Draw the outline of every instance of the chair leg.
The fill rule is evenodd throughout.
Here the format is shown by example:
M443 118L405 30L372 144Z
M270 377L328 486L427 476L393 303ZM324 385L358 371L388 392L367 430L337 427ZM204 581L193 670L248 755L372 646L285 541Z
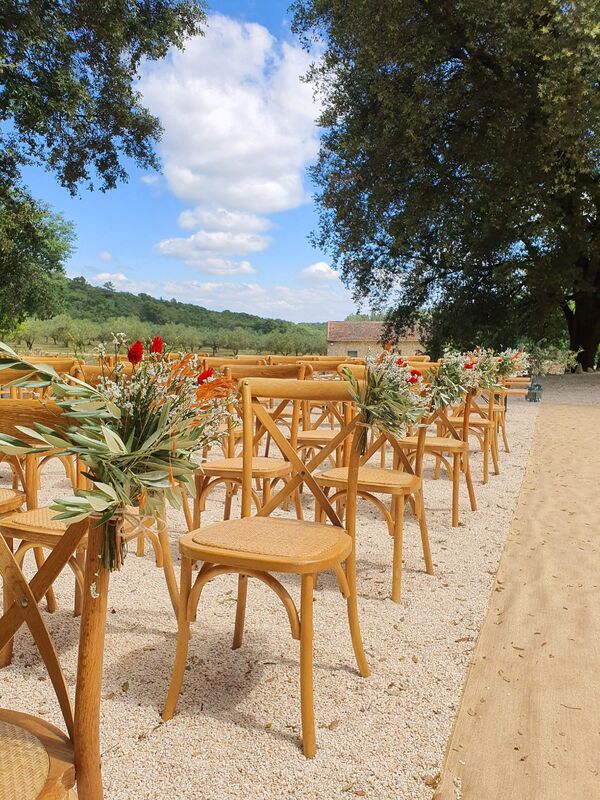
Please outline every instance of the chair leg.
M191 588L192 574L192 559L182 555L181 560L181 578L178 617L178 629L176 653L170 685L162 716L163 721L171 719L175 711L182 685L187 658L190 636L190 625L187 615L188 600Z
M477 510L477 502L473 483L470 468L469 452L465 452L463 456L463 467L468 490L471 508L472 512Z
M204 484L204 476L196 473L194 477L195 483L195 496L193 502L193 529L196 529L200 527L200 498Z
M489 479L489 459L490 441L490 437L489 428L485 427L483 433L483 485L487 484Z
M247 589L248 579L246 575L239 574L238 579L238 592L236 610L236 614L232 649L237 649L241 646L243 638L244 627L247 596Z
M225 493L224 514L223 520L229 520L231 517L232 498L233 494L232 489L232 485L230 482L226 482L225 487L226 495Z
M500 419L500 423L502 432L504 448L505 452L510 452L510 448L508 442L507 435L506 422L504 414L501 414Z
M430 547L424 502L423 492L422 488L416 496L416 506L420 529L423 553L425 564L427 574L434 575L434 570Z
M456 452L453 456L452 475L452 527L458 527L459 523L459 497L460 467L460 454Z
M499 456L498 433L498 428L496 423L492 429L491 440L491 449L492 457L494 468L494 474L498 475L500 473L499 464Z
M302 575L301 580L300 637L300 686L303 754L308 758L314 757L316 750L316 743L314 713L313 682L313 593L314 579L313 575Z
M297 520L304 520L304 516L301 499L299 488L297 487L294 491L293 495L296 514Z
M81 614L83 599L82 591L77 580L75 580L74 612L74 616L80 616ZM76 552L74 557L83 574L85 567L85 563L86 557L84 548L76 551Z
M370 670L364 650L361 633L358 613L357 596L356 565L356 554L354 548L346 560L345 567L345 572L349 590L347 601L347 611L352 644L359 672L362 677L369 677Z
M265 478L263 482L262 501L262 505L265 506L269 501L271 497L271 479Z
M12 591L9 585L10 576L7 573L4 577L2 589L3 597L3 613L5 613L13 601ZM13 647L13 639L12 639L6 643L4 647L0 648L0 668L10 665L12 661ZM11 551L13 550L13 538L4 537L6 542Z
M46 594L47 609L48 613L55 613L58 607L55 594L51 585ZM34 550L35 559L38 570L43 565L45 560L42 548L37 546Z
M396 603L400 603L401 591L402 561L403 537L403 528L405 504L405 500L404 495L392 498L392 511L394 526L393 561L392 566L392 585L391 598Z

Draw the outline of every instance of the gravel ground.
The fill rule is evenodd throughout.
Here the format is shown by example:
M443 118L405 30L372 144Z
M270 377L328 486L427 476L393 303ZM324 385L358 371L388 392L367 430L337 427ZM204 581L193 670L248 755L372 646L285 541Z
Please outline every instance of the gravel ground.
M192 800L226 800L300 798L326 800L365 797L377 800L430 798L457 707L466 668L479 631L525 469L538 406L512 398L508 414L511 454L501 453L501 474L481 485L481 455L476 452L471 460L480 510L470 513L464 486L461 495L461 527L450 528L451 485L446 479L434 481L428 464L425 497L436 576L427 576L423 571L417 524L406 515L402 604L390 602L391 544L385 525L371 506L360 506L358 548L360 621L373 675L362 680L355 670L343 603L330 574L321 578L315 605L315 703L319 749L315 760L305 761L299 745L298 645L290 638L286 615L268 588L251 583L243 649L230 650L235 604L234 577L222 576L205 589L193 633L186 677L176 717L164 724L158 715L166 694L174 654L176 626L161 571L155 568L150 555L140 559L131 553L122 572L112 578L106 646L102 712L103 771L107 800ZM0 673L0 705L26 710L61 724L51 686L25 631L18 634L14 664ZM78 626L72 615L72 577L65 573L56 583L60 611L46 617L69 681L73 686ZM69 490L58 463L50 463L44 476L42 502ZM204 521L217 520L222 514L223 498L214 494ZM175 513L170 518L173 555L184 520ZM551 389L554 394L573 401L571 388ZM293 596L298 597L297 580L285 578Z
M539 381L543 387L543 401L547 403L562 403L578 405L600 404L600 370L593 372L561 376L551 375L545 376Z

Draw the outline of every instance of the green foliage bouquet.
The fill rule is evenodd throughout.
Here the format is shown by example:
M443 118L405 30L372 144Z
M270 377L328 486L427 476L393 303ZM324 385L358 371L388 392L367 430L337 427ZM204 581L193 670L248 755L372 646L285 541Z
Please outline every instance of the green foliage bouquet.
M480 374L476 360L469 354L446 350L437 369L431 372L427 391L433 409L438 409L459 404L468 392L477 388L480 382Z
M424 385L419 371L410 368L395 353L386 351L379 356L367 356L364 379L359 381L348 368L344 368L344 375L350 384L350 393L362 414L365 425L372 427L395 438L401 438L405 435L407 426L419 423L428 410L428 402L422 393Z
M497 354L497 373L500 378L510 378L512 377L526 375L529 368L529 354L525 352L522 348L516 349L508 348Z
M165 498L173 507L180 507L182 490L194 491L194 473L198 466L194 456L220 437L233 397L233 385L210 370L200 373L198 357L190 353L171 360L165 355L161 338L156 336L146 348L141 341L134 342L127 351L130 371L122 363L104 368L97 387L75 378L64 379L50 367L30 364L0 341L0 369L13 368L26 374L15 383L35 390L48 389L47 397L60 408L55 427L34 423L34 429L19 428L24 434L41 443L39 449L13 436L0 435L0 451L17 457L28 453L54 451L58 454L76 456L85 469L84 474L92 488L78 490L75 496L55 500L52 508L58 512L55 518L75 522L97 513L109 532L102 553L104 565L111 569L119 568L126 552L122 531L122 512L127 506L142 507L147 515L159 515ZM124 336L115 336L116 352L124 343Z
M541 340L530 348L530 368L532 377L546 375L552 372L564 372L575 368L577 364L577 358L579 351L573 351L564 346L548 345L545 340Z

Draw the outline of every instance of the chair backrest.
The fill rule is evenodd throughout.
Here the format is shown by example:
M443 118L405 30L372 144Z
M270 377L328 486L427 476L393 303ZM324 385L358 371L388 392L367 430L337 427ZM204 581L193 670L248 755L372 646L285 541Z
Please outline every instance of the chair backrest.
M302 380L306 378L309 368L303 365L292 364L282 365L258 365L241 364L237 365L229 365L224 368L224 376L239 382L246 378L267 378L287 380L289 379ZM231 417L229 422L226 452L228 457L234 457L236 440L234 435L235 419L235 412L240 413L238 408L230 408ZM298 414L293 412L293 419L296 420ZM297 404L292 408L297 412ZM292 425L292 431L296 426Z
M319 360L319 356L313 355L307 355L295 356L271 354L267 356L267 363L274 365L295 364L301 361L315 361Z
M29 445L43 447L43 443L18 429L18 426L33 428L33 423L39 423L55 429L63 424L60 407L50 400L32 399L15 400L11 399L0 399L0 433L9 435L24 441ZM28 509L37 508L38 475L37 466L37 458L35 454L28 454L21 458L8 457L7 459L25 494Z
M242 380L243 450L242 517L250 516L252 505L252 458L256 439L265 431L270 435L292 467L292 473L283 486L258 512L258 516L268 516L286 500L302 483L312 492L318 505L333 524L342 527L342 523L336 511L313 476L316 470L334 450L351 441L348 462L348 492L345 529L354 537L355 531L358 467L361 453L366 443L366 431L360 414L345 414L345 423L335 437L308 461L303 461L294 447L277 425L277 412L282 410L291 400L296 405L300 402L342 403L349 407L353 403L347 382L322 382L251 378ZM271 398L279 402L275 414L269 414L261 400L265 398Z
M346 362L338 364L336 372L343 378L345 377L344 371L349 371L352 376L358 380L364 380L366 372L366 366L364 365Z
M33 577L28 581L6 541L0 535L0 575L8 601L0 618L0 650L9 643L16 633L24 624L28 626L51 680L74 751L76 776L79 797L97 800L103 795L100 768L99 718L104 636L108 588L108 572L99 561L103 529L91 527L86 520L70 525ZM59 574L70 561L86 533L88 534L83 582L83 605L81 619L75 707L73 711L65 679L54 645L39 609L40 602ZM0 745L0 766L2 763L2 750Z
M58 374L68 374L72 367L77 363L77 359L73 357L51 357L49 358L33 356L28 359L32 364L42 366L42 365L51 366Z
M70 370L70 375L86 382L92 386L97 386L102 377L110 377L113 368L108 364L97 366L93 365L77 364ZM122 368L125 374L129 376L133 373L133 368L131 364L123 364Z
M305 365L292 364L272 365L231 364L226 366L224 370L225 376L238 381L244 378L256 377L259 378L269 378L292 379L303 380L310 368Z
M226 366L238 365L242 364L249 365L266 365L266 358L257 356L239 356L237 357L207 357L203 359L203 369L212 368L220 369Z
M20 399L45 396L48 392L48 388L40 389L28 387L9 386L10 383L27 378L33 380L40 378L41 376L33 370L32 371L13 369L0 370L0 397L4 396L13 399ZM68 374L71 369L76 362L74 358L60 359L45 359L29 357L29 362L36 366L40 366L45 365L50 367L60 374Z
M463 400L456 406L452 407L434 409L428 419L424 421L424 424L430 424L434 423L440 427L443 434L459 441L468 442L469 436L469 425L475 394L475 390L471 390L465 393ZM449 417L458 414L461 418L461 423L459 427L450 421Z
M414 355L406 356L406 360L409 362L430 362L430 356L423 354L416 354Z

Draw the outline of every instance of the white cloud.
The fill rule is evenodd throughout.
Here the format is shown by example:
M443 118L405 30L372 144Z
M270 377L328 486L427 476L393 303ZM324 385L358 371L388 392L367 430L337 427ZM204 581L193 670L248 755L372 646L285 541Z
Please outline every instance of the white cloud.
M109 282L115 285L116 288L121 291L128 291L133 293L146 292L150 292L158 296L160 295L160 288L157 283L149 281L139 281L131 280L127 275L122 272L102 272L95 275L89 279L92 284L99 285Z
M339 280L339 277L335 270L332 269L330 265L325 262L317 262L303 269L300 273L302 277L312 279L323 281L335 281Z
M148 64L140 86L146 102L163 124L164 134L159 146L167 185L174 195L194 206L179 215L179 225L185 229L200 228L191 239L171 239L158 243L159 252L180 257L187 264L205 271L205 252L217 251L227 255L244 255L266 248L270 240L259 235L271 226L263 215L295 208L309 199L303 181L305 167L317 155L318 143L315 121L318 112L310 86L300 80L311 62L311 56L300 48L274 38L265 27L255 23L243 23L217 14L210 16L206 36L191 39L184 50L173 50L167 60ZM214 234L228 234L217 239Z
M97 282L105 282L109 281L115 283L124 283L130 281L125 274L121 272L109 273L111 272L101 272L92 279Z
M208 254L215 253L230 255L241 255L251 252L259 252L266 249L269 243L269 238L257 234L229 231L209 231L201 230L187 238L174 238L163 240L157 245L157 251L165 255L177 256L187 261L192 258L203 257Z
M109 262L114 260L114 257L112 253L106 250L102 250L98 252L98 257L101 261L105 262Z
M301 288L283 285L267 286L257 283L215 281L204 282L196 281L172 282L163 283L161 290L163 296L172 297L184 301L196 303L215 310L243 311L271 317L282 318L298 322L323 321L342 318L355 310L355 306L348 292L340 287L333 287L325 283L309 288Z
M209 210L198 207L193 209L185 210L179 215L178 222L183 229L190 229L201 227L211 230L234 231L248 233L259 233L269 229L272 225L268 219L252 214L241 212L231 212L221 208Z
M159 175L153 173L144 175L140 178L141 182L149 186L153 186L159 183L160 179Z

